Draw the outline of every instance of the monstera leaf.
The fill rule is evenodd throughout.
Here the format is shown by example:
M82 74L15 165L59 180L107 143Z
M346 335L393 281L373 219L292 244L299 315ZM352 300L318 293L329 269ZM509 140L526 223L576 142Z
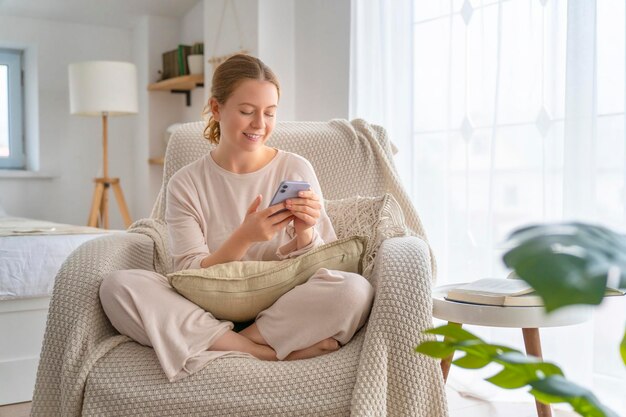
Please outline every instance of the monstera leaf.
M559 224L532 226L517 230L509 238L508 243L515 247L504 254L504 261L507 266L515 270L518 276L530 284L543 299L548 312L564 306L575 304L589 304L596 305L602 302L609 275L614 276L618 287L626 287L626 238L603 227L579 223Z

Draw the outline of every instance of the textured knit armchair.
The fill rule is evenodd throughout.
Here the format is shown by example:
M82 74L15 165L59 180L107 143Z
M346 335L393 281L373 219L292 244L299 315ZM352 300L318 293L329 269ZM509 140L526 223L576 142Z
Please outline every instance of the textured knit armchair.
M315 167L326 201L357 196L379 196L386 193L394 195L414 236L387 238L380 246L369 278L377 291L368 324L356 334L352 341L336 352L307 360L274 362L245 358L225 358L216 360L197 373L174 383L168 382L152 348L141 345L118 333L108 320L99 302L99 286L104 275L112 270L125 269L159 270L163 268L167 240L164 226L165 188L171 175L208 152L211 146L202 136L203 122L185 124L171 137L166 154L162 189L143 233L121 233L87 242L71 255L60 270L55 282L34 393L32 415L41 417L104 416L402 416L446 417L447 408L441 370L435 360L413 353L413 348L426 338L420 331L431 326L431 287L434 265L419 219L398 179L392 159L391 145L383 129L361 121L334 120L329 122L283 122L278 124L269 145L303 155Z

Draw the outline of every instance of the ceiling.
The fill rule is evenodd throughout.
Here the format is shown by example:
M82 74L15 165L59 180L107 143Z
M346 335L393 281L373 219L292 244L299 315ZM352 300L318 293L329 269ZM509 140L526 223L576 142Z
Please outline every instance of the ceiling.
M201 0L0 0L0 15L12 16L96 25L110 26L129 29L133 28L138 18L146 15L181 18Z

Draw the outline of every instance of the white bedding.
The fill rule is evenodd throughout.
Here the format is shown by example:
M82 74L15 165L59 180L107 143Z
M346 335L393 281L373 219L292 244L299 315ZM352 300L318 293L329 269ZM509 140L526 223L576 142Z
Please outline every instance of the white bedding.
M0 300L19 298L25 298L51 295L55 277L63 262L72 251L86 241L102 236L101 234L83 234L79 235L57 235L0 237Z
M0 300L38 297L51 295L55 277L62 264L69 254L84 242L101 236L109 231L102 230L102 233L64 234L41 234L10 236L0 236ZM4 220L0 217L0 227ZM43 223L38 221L37 225Z

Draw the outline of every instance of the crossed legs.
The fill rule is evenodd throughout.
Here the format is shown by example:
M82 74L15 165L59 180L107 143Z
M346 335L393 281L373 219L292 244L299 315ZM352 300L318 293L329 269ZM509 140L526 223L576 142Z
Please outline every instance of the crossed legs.
M338 350L340 346L347 343L366 320L373 300L374 290L365 278L357 274L321 268L305 283L296 287L277 300L272 306L258 314L254 323L238 333L230 330L208 348L211 350L232 350L243 351L263 360L291 360L311 358Z
M166 277L155 272L136 270L113 271L104 278L100 288L100 299L104 310L112 324L119 332L146 346L153 347L163 369L170 380L177 380L181 372L192 373L222 354L247 353L264 360L290 360L310 358L332 352L348 342L367 319L375 291L366 279L357 274L328 270L321 268L306 283L298 286L284 295L270 307L257 315L255 323L239 333L231 330L232 325L225 321L221 321L178 294L170 285ZM210 355L211 350L220 354ZM164 304L171 308L163 309Z
M218 351L223 350L234 350L249 353L258 358L264 360L277 361L276 352L269 345L262 336L258 330L256 323L255 323L238 333L231 330L227 332L217 340L209 349ZM292 360L305 359L314 357L333 352L339 349L339 343L334 338L327 338L307 348L290 353L284 360Z

